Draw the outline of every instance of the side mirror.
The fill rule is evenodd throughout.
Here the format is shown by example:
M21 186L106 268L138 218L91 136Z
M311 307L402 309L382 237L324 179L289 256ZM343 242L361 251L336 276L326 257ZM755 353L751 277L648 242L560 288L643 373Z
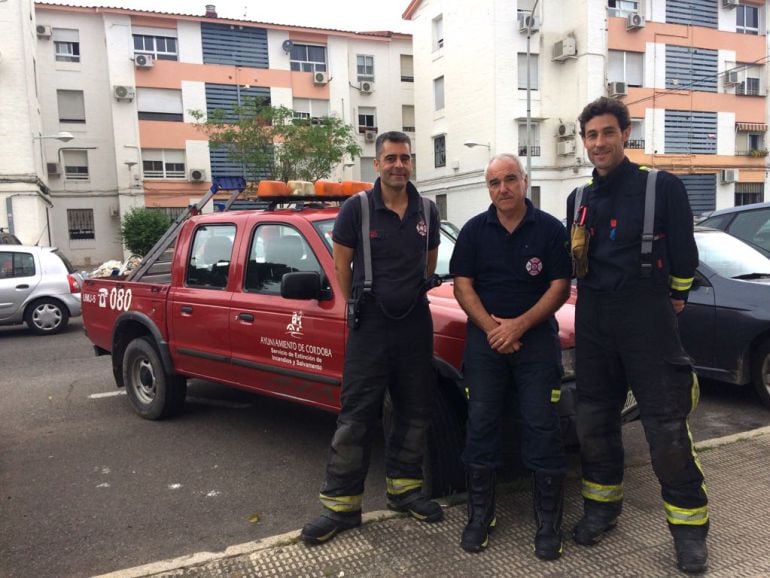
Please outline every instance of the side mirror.
M281 297L288 299L306 300L315 299L321 300L322 296L321 276L318 272L310 271L288 273L284 274L281 281Z

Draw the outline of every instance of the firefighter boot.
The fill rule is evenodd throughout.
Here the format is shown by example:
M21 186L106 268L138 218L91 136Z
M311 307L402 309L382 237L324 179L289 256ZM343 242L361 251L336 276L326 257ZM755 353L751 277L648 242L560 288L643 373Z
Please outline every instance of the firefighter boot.
M327 542L340 532L359 526L361 523L361 510L349 512L336 512L327 509L322 515L303 526L300 537L306 544L312 545Z
M670 527L673 536L677 560L677 567L683 572L693 574L701 574L707 569L708 555L705 532L703 527L680 527L674 528Z
M412 517L420 521L432 523L441 521L443 518L443 511L440 505L424 496L421 487L404 494L398 495L390 493L387 494L389 508L396 511L407 513Z
M463 532L461 540L461 547L468 552L477 552L487 547L489 533L493 530L496 523L495 512L495 472L493 468L477 465L469 465L467 472L468 497L467 501L468 513L468 522Z
M622 501L615 502L603 503L592 500L584 499L584 512L582 517L573 530L573 537L578 544L586 546L591 546L598 543L603 538L605 533L609 531L615 527L622 508Z
M557 476L535 473L534 480L534 512L537 529L534 542L535 546L535 553L538 558L546 560L554 560L560 557L562 550L562 536L561 527L563 512L563 486L564 476Z

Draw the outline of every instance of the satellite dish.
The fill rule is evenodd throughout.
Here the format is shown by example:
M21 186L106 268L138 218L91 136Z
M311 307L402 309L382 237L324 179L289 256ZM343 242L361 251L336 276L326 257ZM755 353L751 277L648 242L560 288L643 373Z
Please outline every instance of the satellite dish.
M293 47L293 42L290 40L285 40L282 44L282 46L283 50L287 53L291 52L291 51Z

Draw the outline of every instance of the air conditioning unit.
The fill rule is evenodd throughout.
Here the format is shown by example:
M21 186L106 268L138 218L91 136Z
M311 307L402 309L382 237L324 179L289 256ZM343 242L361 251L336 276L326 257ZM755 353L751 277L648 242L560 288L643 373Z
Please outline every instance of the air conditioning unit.
M189 174L189 180L192 182L203 182L206 178L206 174L205 170L201 169L190 169Z
M523 13L518 14L518 20L519 32L523 33L527 33L531 28L531 32L538 32L540 29L540 24L537 18L529 14Z
M576 144L574 140L566 140L557 142L557 154L560 156L567 156L574 155L576 150Z
M113 88L113 94L115 99L120 100L125 100L130 101L135 98L135 88L130 86L119 85L115 85Z
M552 56L552 61L563 61L569 58L576 56L577 50L576 41L574 37L565 37L553 45Z
M370 81L361 81L359 84L359 89L361 93L365 94L369 94L373 92L374 90L374 83Z
M319 85L323 85L328 84L329 80L329 75L325 72L317 71L319 72L314 72L313 76L313 80L314 84Z
M744 70L738 69L735 69L726 71L725 76L725 85L732 85L739 84L744 81Z
M576 135L577 131L576 127L576 123L572 122L563 122L558 125L556 133L556 137L571 137Z
M47 175L57 175L61 174L61 165L56 162L47 162L46 165Z
M725 8L731 9L736 7L740 4L740 0L722 0L722 6Z
M627 16L626 30L633 30L643 28L645 25L645 20L640 14L636 13L632 13Z
M619 81L613 82L608 82L608 92L609 96L615 98L625 96L627 95L627 83Z
M720 173L720 180L722 184L734 183L738 180L739 172L737 169L722 169Z
M154 66L154 59L151 55L143 54L137 54L134 58L135 67L140 68L150 68Z
M377 133L374 131L366 131L364 134L366 144L367 143L373 143L376 141Z
M36 33L38 38L50 38L52 35L52 29L50 25L37 24L36 27Z

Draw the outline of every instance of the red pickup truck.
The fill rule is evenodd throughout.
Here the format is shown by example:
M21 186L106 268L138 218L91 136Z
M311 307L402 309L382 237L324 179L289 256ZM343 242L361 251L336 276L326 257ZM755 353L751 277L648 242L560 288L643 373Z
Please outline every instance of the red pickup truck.
M183 408L187 378L200 378L337 412L346 342L346 304L337 285L331 251L331 231L339 207L325 202L306 202L278 208L228 211L192 217L181 224L169 269L156 275L151 268L138 282L119 279L86 279L82 295L84 328L98 355L111 354L116 385L125 387L134 410L145 419L170 417ZM434 324L434 362L439 382L426 462L434 495L444 495L465 485L460 457L465 419L465 396L461 369L466 317L453 297L451 280L429 292ZM571 421L573 401L574 308L570 301L558 313L565 371L561 409L566 432ZM446 275L455 237L442 228L437 273Z

